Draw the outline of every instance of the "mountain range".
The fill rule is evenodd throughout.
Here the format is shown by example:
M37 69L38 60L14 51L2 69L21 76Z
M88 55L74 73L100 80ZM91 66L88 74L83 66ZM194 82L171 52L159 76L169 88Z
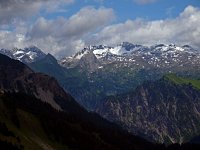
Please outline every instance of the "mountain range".
M29 68L21 62L11 59L6 56L0 54L0 119L0 145L4 150L39 149L49 150L50 149L107 149L136 149L140 150L148 148L149 149L157 149L164 146L152 144L141 138L132 135L114 124L107 121L96 114L88 112L83 108L68 94L60 87L55 79L46 75L39 73L35 73Z
M188 45L181 46L177 46L173 44L168 45L164 44L159 44L152 46L135 45L127 42L125 42L114 47L101 45L97 46L89 46L72 56L64 58L60 60L56 60L52 55L48 54L26 63L31 68L35 71L45 73L56 78L59 84L69 93L75 98L78 103L89 111L96 112L106 119L116 123L134 134L145 138L149 141L169 144L174 143L184 143L199 135L199 96L199 90L198 86L199 82L200 64L200 52Z
M119 68L122 64L125 68L125 66L130 66L131 68L133 64L136 68L146 68L144 69L153 68L163 68L168 70L169 71L173 71L175 67L179 66L188 67L191 65L194 66L199 66L199 62L198 60L200 56L199 52L195 49L188 45L181 46L177 46L173 44L167 45L163 44L159 44L152 46L146 47L148 46L136 45L126 42L124 42L115 47L111 47L102 45L98 46L90 46L85 48L81 51L77 53L72 57L67 57L61 60L60 64L68 68L73 67L80 64L78 62L84 59L88 55L95 55L97 60L99 60L95 62L95 64L99 64L97 69L101 69L106 64L117 62L120 63L114 66ZM94 68L89 68L92 69L96 69Z
M96 108L97 112L109 120L117 122L134 133L141 136L153 141L153 140L162 143L183 143L189 141L200 133L200 121L200 109L199 111L200 105L200 81L179 77L173 74L169 74L156 81L147 81L145 82L134 90L120 95L108 97L102 101L101 105Z

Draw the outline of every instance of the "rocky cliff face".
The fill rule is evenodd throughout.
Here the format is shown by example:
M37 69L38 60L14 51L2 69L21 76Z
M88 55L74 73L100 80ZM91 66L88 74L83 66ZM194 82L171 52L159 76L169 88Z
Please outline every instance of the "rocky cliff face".
M185 142L189 140L196 135L200 134L200 91L195 87L191 84L184 85L175 83L166 78L155 82L146 82L140 86L134 91L126 94L105 98L102 105L97 108L97 112L109 120L116 122L120 124L130 131L134 133L142 136L157 142L166 143L181 143Z
M41 73L34 73L32 70L22 63L16 60L12 60L6 56L0 54L0 88L2 91L11 92L22 92L31 95L35 96L43 101L47 102L47 103L51 104L51 106L59 110L65 109L66 105L65 107L65 100L67 104L75 105L79 106L68 93L67 95L64 90L60 87L58 83L54 78ZM61 104L64 103L63 105Z
M100 64L98 60L95 55L91 52L88 53L81 57L80 61L78 63L78 67L79 67L90 72L93 72L98 69L98 68Z

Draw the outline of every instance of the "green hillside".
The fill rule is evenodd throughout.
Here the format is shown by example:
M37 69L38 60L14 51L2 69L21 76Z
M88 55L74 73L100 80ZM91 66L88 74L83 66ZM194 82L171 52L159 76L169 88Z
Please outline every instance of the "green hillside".
M180 77L175 74L168 74L164 76L164 78L169 80L176 84L185 85L183 84L188 85L189 85L189 84L198 89L200 89L200 80L192 79L188 78Z

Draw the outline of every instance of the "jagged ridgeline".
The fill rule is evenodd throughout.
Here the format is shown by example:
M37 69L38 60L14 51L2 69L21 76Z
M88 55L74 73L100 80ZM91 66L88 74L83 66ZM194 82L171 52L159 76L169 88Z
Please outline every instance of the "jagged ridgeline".
M198 51L188 45L181 46L160 44L148 47L141 45L136 45L126 42L125 42L114 47L101 45L99 46L90 46L85 48L71 57L67 57L59 61L53 60L53 56L49 55L28 65L34 70L40 72L44 72L57 78L57 79L64 89L74 96L79 103L89 110L95 111L95 107L100 103L100 100L107 96L125 93L136 88L140 84L147 80L156 80L162 77L164 74L172 72L182 74L185 76L189 76L198 77L199 70L199 61L200 55Z
M107 121L94 113L90 113L83 108L68 94L59 86L55 79L46 75L35 73L25 65L18 61L10 59L6 56L0 54L0 148L7 150L19 150L23 149L28 150L37 150L42 149L46 150L53 149L59 150L78 149L95 149L99 150L106 149L110 150L111 149L117 150L118 149L135 149L142 150L147 148L150 149L157 149L163 146L153 144L141 138L132 135L114 124Z
M191 79L179 77L174 74L168 74L159 80L155 81L147 81L145 82L134 90L127 93L115 96L111 96L106 98L102 100L102 104L97 108L97 112L109 120L120 123L125 128L136 134L146 138L152 141L163 143L182 143L190 141L194 137L200 134L200 114L199 116L200 108L200 81L198 80Z
M160 44L148 47L141 45L136 45L125 42L115 47L101 45L99 46L91 46L85 48L73 56L62 59L57 61L53 56L49 54L28 64L34 71L46 73L56 78L61 86L76 99L77 102L90 111L95 111L111 121L114 121L121 125L133 133L154 141L159 142L171 143L176 142L185 142L189 140L198 133L197 125L189 131L184 131L187 129L180 129L180 132L184 130L183 134L179 133L179 127L178 122L181 121L180 116L188 113L181 108L180 111L175 111L175 118L172 118L168 113L176 106L182 107L185 103L181 106L167 101L171 101L167 96L163 97L159 97L160 90L161 90L164 83L160 83L165 75L171 73L175 73L181 76L198 80L200 71L200 61L199 63L200 53L189 45L180 46ZM157 87L155 97L156 101L147 107L142 98L135 100L133 96L127 101L122 95L138 92L138 88L141 86L152 88L148 86L148 82L152 84L160 84L160 87ZM159 114L160 120L156 122L153 122L158 118L152 119L157 111L154 107L154 103L167 112ZM171 91L173 92L168 94L172 97L178 98L176 94L182 91L182 85L178 88L176 88L177 92ZM183 94L183 101L188 101L187 97L184 98L188 94ZM147 112L146 117L142 114L144 108ZM148 95L146 99L152 99L152 95ZM163 120L164 124L158 124L156 123ZM190 128L192 126L191 122L188 122ZM163 100L167 104L163 106ZM173 88L178 85L171 85ZM179 119L177 120L177 115L179 115ZM139 103L145 104L140 106ZM113 100L109 100L112 96ZM169 106L171 108L164 108ZM120 99L117 97L123 97Z

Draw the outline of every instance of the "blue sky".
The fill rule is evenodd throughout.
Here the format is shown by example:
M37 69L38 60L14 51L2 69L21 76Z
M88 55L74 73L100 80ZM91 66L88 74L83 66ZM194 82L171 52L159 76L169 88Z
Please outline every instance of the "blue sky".
M37 46L47 53L51 53L56 56L71 55L86 46L91 45L105 44L108 45L116 45L124 41L139 44L150 45L160 43L166 43L164 44L174 43L179 45L188 44L200 49L200 0L39 0L35 1L31 0L0 0L0 48L11 48L16 47L23 48L33 45Z
M129 19L143 18L151 20L162 19L168 18L172 18L176 17L189 5L200 7L200 0L158 0L154 2L151 2L143 4L138 3L133 0L77 0L63 8L66 9L66 12L59 13L43 14L42 15L47 18L52 19L58 17L58 16L69 17L76 13L77 12L82 8L88 6L93 6L96 8L103 7L107 8L111 8L114 10L117 17L115 22L123 22Z

